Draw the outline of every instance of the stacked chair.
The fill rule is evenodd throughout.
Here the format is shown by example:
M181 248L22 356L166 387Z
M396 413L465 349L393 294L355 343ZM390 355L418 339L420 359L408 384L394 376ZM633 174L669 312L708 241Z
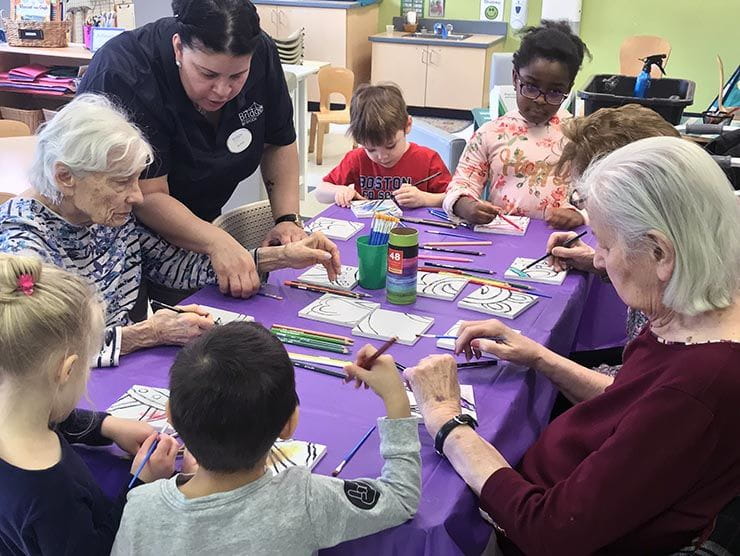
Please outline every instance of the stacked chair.
M284 39L274 39L280 57L281 63L285 64L302 65L304 56L304 46L305 28L301 28Z

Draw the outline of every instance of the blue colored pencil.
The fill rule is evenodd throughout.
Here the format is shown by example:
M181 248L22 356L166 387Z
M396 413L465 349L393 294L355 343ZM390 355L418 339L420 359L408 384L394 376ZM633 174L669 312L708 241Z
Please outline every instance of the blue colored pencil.
M450 232L433 230L424 230L429 233L446 236L461 238L471 240L479 240L480 238L478 237L467 235Z
M346 465L354 456L376 428L376 425L373 425L365 434L353 448L346 454L344 458L331 474L334 477L338 476Z
M157 438L153 441L144 458L140 464L128 485L129 490L134 484L138 478L144 467L148 462L156 448L158 444L159 440L159 435L163 434L168 427L169 427L169 423L165 421L157 436Z
M448 222L453 222L451 218L449 217L445 211L441 209L437 209L429 208L428 211L431 215L444 220Z

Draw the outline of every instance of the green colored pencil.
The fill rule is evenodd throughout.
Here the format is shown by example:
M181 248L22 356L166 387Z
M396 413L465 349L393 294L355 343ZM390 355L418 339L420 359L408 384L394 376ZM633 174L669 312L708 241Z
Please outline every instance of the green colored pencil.
M317 349L337 353L346 354L350 353L348 347L323 342L319 342L307 339L301 339L280 335L276 336L284 343Z
M307 339L321 342L330 343L342 346L351 345L351 343L346 340L335 338L333 338L307 333L282 329L273 327L270 331L277 335L278 334L299 339Z

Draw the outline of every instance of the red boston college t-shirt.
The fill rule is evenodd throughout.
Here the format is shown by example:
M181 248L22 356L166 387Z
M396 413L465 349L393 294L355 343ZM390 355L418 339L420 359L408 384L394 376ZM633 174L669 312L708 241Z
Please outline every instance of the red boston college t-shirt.
M373 162L368 156L364 148L358 148L347 153L341 162L324 178L324 182L340 185L355 184L355 188L364 198L372 200L390 198L391 192L397 190L405 183L413 183L439 172L440 175L418 186L423 191L434 193L444 193L451 178L450 173L438 153L428 148L409 142L409 147L396 165L388 169Z

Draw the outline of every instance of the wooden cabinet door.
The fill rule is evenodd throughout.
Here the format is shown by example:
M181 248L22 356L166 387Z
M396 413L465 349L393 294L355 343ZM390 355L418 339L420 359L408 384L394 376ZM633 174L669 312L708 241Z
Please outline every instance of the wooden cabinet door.
M304 59L309 60L327 62L336 67L347 67L346 48L346 17L347 10L339 9L311 8L295 6L278 6L278 38L285 38L301 28L305 28L304 47ZM309 101L319 102L318 82L316 76L311 76L307 79L308 97ZM332 102L343 102L337 99Z
M428 67L426 83L426 106L430 107L468 110L483 106L488 93L485 79L486 73L486 49L455 47L429 46Z
M278 30L277 24L278 18L277 8L271 5L256 4L255 6L260 20L260 27L268 34L272 37L276 37Z
M427 67L427 58L430 50L426 45L404 44L398 44L378 42L372 42L372 67L371 74L373 83L388 81L395 83L401 88L407 105L424 107L427 103L426 95Z

